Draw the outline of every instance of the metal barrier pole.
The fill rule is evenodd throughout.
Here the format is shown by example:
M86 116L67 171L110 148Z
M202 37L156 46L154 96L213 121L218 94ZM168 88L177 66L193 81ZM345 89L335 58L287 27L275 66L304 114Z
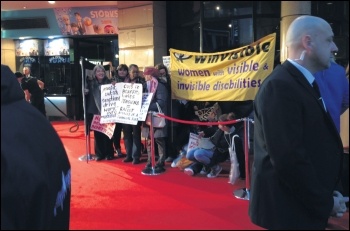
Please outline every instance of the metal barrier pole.
M158 175L161 173L155 173L155 156L154 141L154 137L153 120L154 116L152 111L149 111L148 113L151 119L150 122L150 132L151 148L151 161L152 169L151 173L148 173L140 172L144 175Z
M233 193L236 198L245 200L249 200L250 194L250 182L249 157L249 150L248 144L249 140L248 129L248 118L245 118L244 121L244 146L245 160L246 184L246 188L239 189L234 191Z
M83 100L84 118L84 125L86 141L86 154L78 158L81 162L86 160L87 164L89 160L93 160L95 159L95 155L91 154L90 151L91 151L90 146L90 129L88 126L86 109L85 88L86 84L85 79L85 75L84 77L85 72L83 62L84 58L82 56L80 59L80 64L82 71L82 96Z
M78 158L81 161L85 161L87 162L91 160L95 160L95 155L90 153L91 148L90 141L90 136L91 135L87 134L85 140L86 138L86 148L87 154L85 154L82 156Z

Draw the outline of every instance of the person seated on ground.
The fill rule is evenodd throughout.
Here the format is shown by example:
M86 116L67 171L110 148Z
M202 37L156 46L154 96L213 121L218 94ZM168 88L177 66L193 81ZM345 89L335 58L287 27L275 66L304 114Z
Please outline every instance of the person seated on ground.
M216 145L216 149L210 163L208 167L214 166L217 164L226 160L230 157L229 148L233 148L234 151L236 151L237 159L239 166L240 176L241 180L245 178L245 156L243 144L243 139L240 137L239 132L236 128L239 123L233 123L224 125L222 124L218 125L219 128L217 133L212 137L212 142ZM237 118L233 112L224 114L219 117L219 122L224 122L236 120ZM236 134L238 137L234 139L234 145L232 139Z
M198 124L189 124L189 128L183 131L182 139L185 138L186 140L178 151L179 154L177 158L172 161L171 167L177 167L182 171L187 167L193 163L192 161L187 159L186 155L193 145L196 145L197 141L194 137L194 136L198 136L198 134L201 130ZM199 121L198 117L194 117L191 121Z
M194 124L177 123L176 129L174 129L174 137L176 141L176 142L173 143L173 147L175 154L176 152L176 157L173 161L177 159L183 152L183 147L187 145L189 141L189 140L190 133L194 133L197 134L198 132L199 126L195 124ZM199 121L199 117L194 114L194 111L189 101L183 100L178 100L179 104L178 113L178 119L188 121Z
M187 158L196 162L187 168L183 171L188 175L194 175L198 173L203 174L207 174L207 178L213 178L218 176L222 170L222 167L218 164L228 159L229 155L229 147L236 148L237 158L238 159L240 174L241 172L240 178L245 178L245 160L242 141L239 137L235 139L235 144L233 147L232 141L232 137L237 134L234 124L218 125L218 129L216 131L213 135L209 137L209 140L201 140L198 150L193 150L188 153ZM228 113L220 116L218 121L221 122L235 120L235 116L234 113ZM201 142L207 142L204 146ZM205 154L206 158L202 156ZM206 148L202 147L206 146Z
M237 120L238 119L249 118L249 119L254 120L253 104L253 100L248 100L244 101L222 101L218 102L223 114L231 113L232 111L235 115ZM254 149L253 151L254 137L254 126L251 120L248 124L249 128L248 127L249 137L249 151L248 149L249 155L253 155ZM236 132L244 141L245 136L244 135L244 121L242 121L235 124Z
M210 137L215 134L218 128L217 126L208 125L208 126L203 125L199 125L198 128L199 142L198 147L191 150L187 152L186 157L188 159L192 161L201 163L201 164L205 165L209 164L214 152L215 146L210 140ZM212 111L211 113L206 116L206 120L209 121L215 121L216 115L217 117L216 111ZM194 172L189 169L191 168L185 168L184 172L188 175L194 175Z

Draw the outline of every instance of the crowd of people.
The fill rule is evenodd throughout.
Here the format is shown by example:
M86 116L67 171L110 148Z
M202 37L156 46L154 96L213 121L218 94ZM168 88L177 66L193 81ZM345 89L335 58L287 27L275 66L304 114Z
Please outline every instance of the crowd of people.
M182 170L188 175L204 174L209 178L216 178L222 171L221 163L231 158L233 148L237 159L241 179L245 179L246 175L245 151L249 152L254 158L251 171L251 183L249 203L249 215L252 223L267 229L325 229L330 216L342 217L347 210L349 198L342 181L343 145L340 136L340 116L349 108L349 83L343 67L335 63L334 54L338 49L333 40L332 28L325 20L312 16L300 16L292 22L286 34L286 44L288 48L288 59L282 64L277 66L262 84L254 100L239 102L203 102L172 99L171 80L167 67L162 64L145 67L142 75L137 64L120 64L113 76L107 76L104 66L96 65L88 78L85 88L87 124L91 125L94 115L101 115L101 85L123 83L142 84L142 93L153 93L148 111L161 111L166 115L180 120L194 121L191 125L167 120L164 127L151 128L146 122L140 121L135 125L116 123L112 138L98 131L94 131L94 147L97 161L123 158L124 163L140 164L144 144L147 151L147 159L143 174L162 173L166 171L166 162L173 162L183 151L192 164ZM70 166L64 147L48 122L39 116L39 112L45 115L45 109L43 105L43 83L30 75L30 68L24 67L23 74L17 71L14 76L9 69L2 65L2 132L5 124L3 118L13 123L24 120L22 114L35 125L34 116L41 122L34 130L39 128L49 134L49 142L31 152L45 159L47 163L55 163L55 167L45 166L38 166L51 174L54 181L44 181L48 189L46 197L49 206L44 206L41 210L50 209L58 212L44 224L26 224L18 227L13 221L15 214L13 209L2 210L2 227L10 228L67 229L69 220L69 209L62 210L69 207L70 199ZM20 148L26 142L21 141L21 145L2 146L2 204L7 199L12 203L23 200L9 188L3 189L3 184L12 184L5 181L3 175L10 174L14 167L23 165L21 158L11 158L26 149ZM197 122L223 122L232 121L241 118L249 118L254 120L254 124L249 131L249 151L244 149L244 126L242 122L227 124L209 125L197 125ZM190 133L195 133L198 138L198 146L187 150ZM24 218L31 209L18 205L25 210L18 214ZM15 137L19 125L7 131ZM9 80L16 75L20 87L13 85L14 80ZM2 144L10 144L17 139L7 141L2 135ZM126 153L122 153L121 140L123 136ZM29 102L40 111L34 110L25 100ZM142 144L142 136L148 141ZM16 117L9 118L9 112ZM15 179L22 183L24 179ZM60 198L54 198L59 192ZM47 156L51 152L56 155ZM40 194L32 196L37 198Z
M252 169L249 215L253 223L268 229L325 229L330 216L341 217L347 210L348 195L344 194L344 190L341 184L341 168L343 160L343 146L340 137L340 116L348 107L348 81L345 76L345 69L334 63L334 53L338 49L332 39L333 34L329 24L322 19L310 16L302 16L293 22L288 30L286 39L289 50L289 57L282 65L278 65L262 85L254 101L240 102L186 102L178 100L174 103L171 98L171 87L166 68L160 65L145 68L143 75L143 91L154 93L149 110L157 111L156 102L165 114L175 118L197 121L227 121L242 117L254 118L254 136L249 141L254 159ZM198 146L186 152L186 158L193 163L183 170L187 175L206 174L208 178L217 177L222 170L220 162L228 159L228 148L232 148L232 138L236 133L240 138L235 147L242 179L246 176L243 140L243 125L238 123L233 125L198 126L197 133L199 137ZM174 160L183 146L187 144L190 130L185 128L183 124L169 121L164 128L154 128L154 142L158 157L154 170L151 160L150 136L148 134L147 151L148 156L144 174L165 172L165 162ZM133 161L138 155L128 153L126 160ZM139 123L138 129L150 128L144 123ZM209 108L217 108L209 114L202 113ZM173 142L174 133L177 138L186 137ZM181 111L180 107L188 107ZM185 116L181 115L185 111Z
M132 83L141 84L143 93L153 93L151 101L148 110L157 112L159 107L164 114L177 119L202 122L207 121L215 122L220 121L221 108L217 102L200 102L171 99L171 85L169 72L165 65L160 63L154 66L145 67L141 76L138 65L132 64L128 66L125 64L120 64L116 69L115 76L107 77L105 69L102 65L96 65L92 72L92 76L88 77L85 91L88 128L92 121L93 115L101 115L101 84ZM141 121L134 125L119 123L115 123L115 127L112 139L100 132L94 130L94 144L96 157L95 161L108 160L112 160L116 158L124 158L122 162L127 163L137 164L141 163L141 156L145 150L147 153L146 167L141 172L147 174L156 173L156 174L165 172L165 163L174 161L179 155L184 146L188 143L192 125L172 121L168 120L163 128L153 128L154 141L153 139L154 148L157 161L152 166L152 141L150 135L150 127L145 122ZM190 154L186 158L193 161L198 166L192 165L183 172L188 174L191 168L197 168L201 164L210 178L218 176L222 169L219 164L219 160L222 162L228 159L228 145L220 145L221 139L225 129L226 126L197 126L208 134L205 136L210 136L209 130L214 136L215 132L220 133L220 138L217 134L213 140L208 142L216 142L211 149L209 157L213 161L204 162ZM226 125L231 128L231 134L241 133L243 124L237 124L237 129L232 125ZM204 117L199 115L198 111L213 109L212 114ZM244 156L243 151L239 153L240 166L244 168ZM123 137L125 153L122 153L121 143L121 137ZM231 111L230 118L234 118L235 113ZM250 114L250 112L239 112L243 115ZM142 136L146 139L146 143L142 143ZM238 147L243 148L242 140ZM245 171L241 170L243 179ZM226 110L231 110L227 105ZM231 107L232 110L237 107Z

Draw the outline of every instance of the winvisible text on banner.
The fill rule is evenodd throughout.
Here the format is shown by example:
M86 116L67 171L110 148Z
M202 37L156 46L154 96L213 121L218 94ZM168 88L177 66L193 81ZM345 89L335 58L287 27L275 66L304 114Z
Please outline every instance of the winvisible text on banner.
M173 94L173 98L186 100L199 101L238 101L253 100L261 84L268 75L272 72L274 65L274 61L276 33L272 33L249 45L232 50L222 52L210 53L202 53L192 52L170 49L171 90Z

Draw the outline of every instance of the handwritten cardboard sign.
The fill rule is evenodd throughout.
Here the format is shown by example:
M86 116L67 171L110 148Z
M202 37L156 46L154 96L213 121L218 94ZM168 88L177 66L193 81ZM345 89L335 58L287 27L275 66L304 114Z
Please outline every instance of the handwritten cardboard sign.
M145 121L148 113L148 109L150 105L152 99L153 93L143 93L142 99L142 103L141 108L139 115L139 119L137 120L141 121Z
M111 139L113 135L115 128L116 124L114 123L107 123L101 124L100 122L101 116L99 115L94 115L91 125L91 130L93 130L101 132L108 136Z
M198 147L199 143L199 135L198 135L194 133L190 133L188 146L187 151L187 153L191 150Z
M132 83L117 83L114 85L110 84L102 85L101 88L101 123L107 123L116 122L120 123L136 125L138 121L142 103L142 84Z

